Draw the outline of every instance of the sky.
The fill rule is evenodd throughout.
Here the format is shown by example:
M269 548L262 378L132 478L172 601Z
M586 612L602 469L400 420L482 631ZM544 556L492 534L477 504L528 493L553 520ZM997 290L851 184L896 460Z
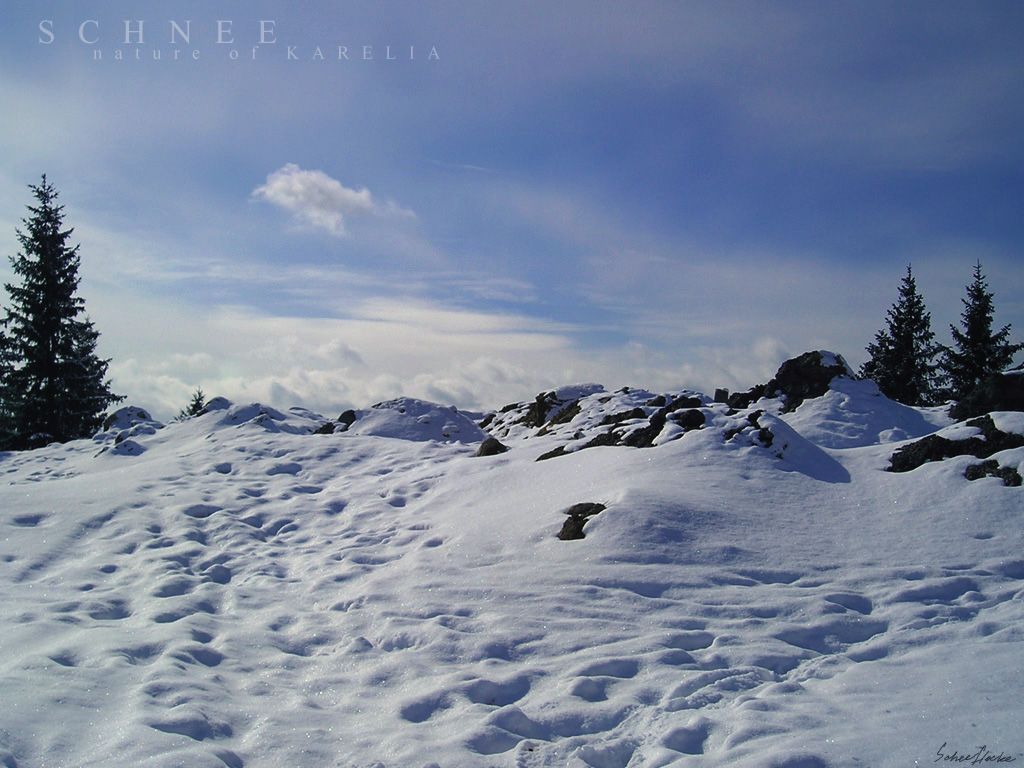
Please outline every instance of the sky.
M56 186L81 256L81 290L116 392L166 420L200 387L207 395L332 412L404 395L485 411L560 385L587 381L652 389L744 389L768 379L784 359L810 349L831 349L859 368L910 263L939 341L947 344L978 259L995 296L996 325L1013 324L1013 340L1024 340L1024 6L1015 2L605 2L601 0L381 0L374 2L147 2L10 3L0 28L0 257L18 253L16 233L42 173ZM0 278L14 279L3 257Z

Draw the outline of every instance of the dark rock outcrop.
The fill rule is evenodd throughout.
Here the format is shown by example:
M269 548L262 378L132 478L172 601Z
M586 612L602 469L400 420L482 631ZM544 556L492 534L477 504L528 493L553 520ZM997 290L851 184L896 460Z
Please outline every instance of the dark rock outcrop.
M671 419L686 431L702 428L706 422L706 417L703 412L695 408L691 408L673 416Z
M641 448L645 448L653 446L655 440L661 432L667 422L667 417L668 413L667 408L663 408L651 415L648 425L635 430L627 435L622 440L622 444L632 447Z
M637 407L627 411L608 415L602 419L598 426L604 426L620 424L625 421L642 419L646 418L646 412L641 408Z
M991 476L1002 479L1006 487L1020 487L1022 483L1022 477L1016 468L1008 466L1003 467L993 458L980 463L969 466L965 471L965 476L968 480L973 481L984 477Z
M796 409L804 400L822 396L827 393L832 380L838 376L853 377L852 370L840 355L824 351L810 351L784 362L775 375L768 383L751 388L748 392L729 395L727 401L730 407L741 411L763 397L780 397L784 399L783 412L790 412Z
M990 415L968 421L967 425L981 430L981 435L958 440L952 440L941 435L929 435L896 451L891 458L889 471L896 472L912 471L926 463L953 457L970 455L977 458L986 459L998 452L1024 446L1024 436L1012 433L1005 433L997 429Z
M602 446L613 446L621 444L621 435L613 430L598 435L581 446L578 450ZM558 446L555 448L546 452L538 457L537 461L545 460L565 455L571 452L566 450L564 446Z
M337 419L338 423L344 425L343 431L349 428L357 420L357 416L354 410L349 409L343 412Z
M529 407L521 423L525 426L533 428L538 428L544 425L547 419L548 413L559 403L553 392L549 392L538 395L535 400Z
M704 405L700 397L684 395L675 398L670 402L663 394L647 401L647 408L652 403L662 403L658 410L649 415L641 406L607 415L595 426L599 428L612 427L607 431L597 435L576 449L581 450L594 447L621 445L636 448L652 447L670 419L674 421L686 431L702 428L706 421L706 416L699 408ZM559 446L537 457L538 462L570 453L563 446ZM641 422L641 424L627 424L627 422Z
M329 421L314 430L313 434L322 434L327 435L347 431L356 420L357 416L354 410L349 409L343 412L335 422Z
M482 442L475 456L480 457L499 455L508 451L508 447L503 444L494 437L489 437Z
M550 420L550 421L537 432L537 436L542 436L550 433L551 430L558 426L571 422L581 412L581 408L578 399L561 408Z
M577 540L585 538L583 527L589 518L605 510L605 505L594 502L581 502L573 505L564 511L568 517L557 537L561 540Z

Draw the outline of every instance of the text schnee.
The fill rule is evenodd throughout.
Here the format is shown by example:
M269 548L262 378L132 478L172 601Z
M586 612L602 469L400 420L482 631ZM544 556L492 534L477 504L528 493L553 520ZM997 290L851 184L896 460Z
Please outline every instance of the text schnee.
M267 58L279 58L287 61L310 60L412 61L417 60L435 61L441 58L436 46L390 45L285 44L279 42L277 20L263 19L251 23L252 38L240 42L234 20L221 19L210 23L211 38L223 56L231 60ZM94 60L104 60L104 44L127 47L106 50L114 60L166 60L201 59L200 49L193 46L193 20L167 20L166 36L153 35L153 25L142 19L124 20L121 25L114 25L112 34L98 19L85 19L70 26L79 44L88 46ZM60 31L52 18L39 21L38 43L42 45L51 45L58 41ZM167 45L167 50L151 46L154 41L158 45ZM237 46L246 46L241 52ZM143 46L149 47L144 53Z

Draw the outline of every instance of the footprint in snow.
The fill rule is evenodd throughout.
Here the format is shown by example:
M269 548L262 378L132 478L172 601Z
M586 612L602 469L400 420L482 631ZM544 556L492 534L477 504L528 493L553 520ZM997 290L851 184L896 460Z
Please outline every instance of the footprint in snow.
M691 630L674 633L665 639L664 644L666 647L687 651L702 650L709 647L713 644L715 637L711 633L700 630Z
M125 619L132 615L132 613L126 600L116 599L105 601L101 601L90 604L87 608L87 615L94 620L105 621L115 621Z
M46 519L47 515L43 514L32 514L28 515L23 515L12 518L12 524L18 527L34 527L40 524L44 520Z
M175 597L187 594L194 590L196 586L192 578L184 576L176 576L164 582L155 588L151 593L154 597L161 598Z
M686 726L673 729L663 736L661 740L662 745L669 749L683 754L694 755L704 754L706 742L710 734L712 726L710 722L703 718L699 719Z

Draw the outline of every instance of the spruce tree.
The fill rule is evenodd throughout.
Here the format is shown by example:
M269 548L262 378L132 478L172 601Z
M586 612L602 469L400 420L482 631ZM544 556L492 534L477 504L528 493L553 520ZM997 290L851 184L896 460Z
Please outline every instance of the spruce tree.
M72 229L62 229L64 213L56 201L58 193L43 175L41 185L29 185L39 205L27 207L32 216L23 220L25 229L16 231L23 252L10 259L15 274L22 279L19 285L5 284L11 302L0 325L0 391L7 447L25 448L50 440L63 441L90 436L100 427L106 407L123 399L112 393L105 379L109 361L96 356L98 333L84 312L84 300L77 295L79 263L78 245L69 246Z
M973 282L966 287L967 295L962 301L964 308L961 318L962 331L951 324L950 328L956 349L944 348L941 363L941 367L949 378L951 398L960 400L971 392L986 378L992 374L1001 372L1012 364L1014 355L1023 348L1024 344L1012 344L1008 342L1011 326L1007 325L993 334L994 294L989 292L980 260L975 265Z
M9 375L13 368L13 360L12 347L0 324L0 450L5 449L11 445L15 430L15 418L14 409L15 399L12 393L8 393L7 386Z
M874 380L882 393L891 399L910 405L929 405L936 401L938 380L938 366L934 361L941 348L935 343L930 321L930 314L926 310L924 302L917 290L910 265L901 283L898 299L887 313L887 328L878 332L873 343L866 347L871 359L861 368L861 376Z
M197 387L188 405L180 410L174 421L184 421L202 413L205 407L205 395L200 387Z

